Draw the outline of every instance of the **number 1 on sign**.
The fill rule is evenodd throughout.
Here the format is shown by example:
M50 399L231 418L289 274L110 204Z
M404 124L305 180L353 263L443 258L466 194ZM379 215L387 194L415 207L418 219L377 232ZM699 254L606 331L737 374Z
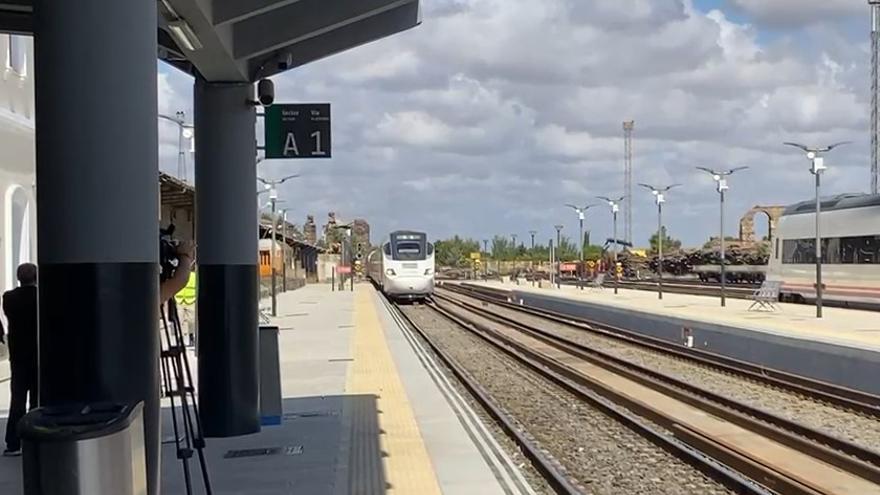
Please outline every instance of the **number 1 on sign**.
M311 134L311 136L315 141L315 149L312 153L313 156L325 156L326 152L322 150L322 146L321 131L316 131Z

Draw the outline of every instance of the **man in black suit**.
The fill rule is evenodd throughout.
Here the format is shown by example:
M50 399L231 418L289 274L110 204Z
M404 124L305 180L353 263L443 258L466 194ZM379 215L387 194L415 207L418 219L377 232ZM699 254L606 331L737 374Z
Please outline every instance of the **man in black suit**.
M6 446L3 456L16 456L21 454L21 445L17 430L17 424L29 409L35 408L37 404L38 376L37 337L37 267L29 262L18 266L17 276L21 286L4 294L2 304L8 323L8 343L12 375L11 380L11 403L5 438ZM2 338L2 326L0 326L0 338Z

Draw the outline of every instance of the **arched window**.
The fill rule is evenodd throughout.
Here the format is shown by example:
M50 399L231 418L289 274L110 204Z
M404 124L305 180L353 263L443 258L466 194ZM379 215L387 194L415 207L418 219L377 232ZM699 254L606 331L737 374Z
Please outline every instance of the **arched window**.
M16 270L21 263L32 262L32 249L31 202L25 190L19 186L13 186L7 191L6 200L6 229L6 288L10 289L16 286Z

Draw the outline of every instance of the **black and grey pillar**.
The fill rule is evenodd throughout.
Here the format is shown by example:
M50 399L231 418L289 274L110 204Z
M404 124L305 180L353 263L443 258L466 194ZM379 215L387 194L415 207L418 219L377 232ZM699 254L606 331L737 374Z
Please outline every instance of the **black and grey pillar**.
M34 1L36 98L36 178L38 194L38 235L40 355L40 388L42 405L92 401L144 401L149 493L158 494L159 445L158 314L158 205L157 69L156 2L147 1L87 0L70 1L40 0Z
M254 97L253 85L246 83L213 83L198 79L195 84L196 180L196 216L198 248L199 284L199 352L198 373L200 410L206 437L224 437L248 434L260 431L258 361L258 232L255 190L256 178L255 110L250 103Z

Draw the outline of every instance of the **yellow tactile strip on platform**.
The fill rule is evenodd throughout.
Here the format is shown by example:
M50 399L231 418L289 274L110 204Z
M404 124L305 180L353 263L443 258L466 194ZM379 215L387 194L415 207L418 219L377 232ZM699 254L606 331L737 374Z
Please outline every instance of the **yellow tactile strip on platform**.
M378 422L387 494L432 495L441 493L432 464L406 393L387 345L371 292L371 288L360 286L356 290L354 318L355 329L352 345L353 362L349 368L346 387L346 394L374 394L377 398ZM352 477L365 476L370 477L370 473L352 473ZM359 480L351 479L351 486L357 486ZM369 465L362 459L355 464ZM358 446L352 445L352 451L358 451Z

